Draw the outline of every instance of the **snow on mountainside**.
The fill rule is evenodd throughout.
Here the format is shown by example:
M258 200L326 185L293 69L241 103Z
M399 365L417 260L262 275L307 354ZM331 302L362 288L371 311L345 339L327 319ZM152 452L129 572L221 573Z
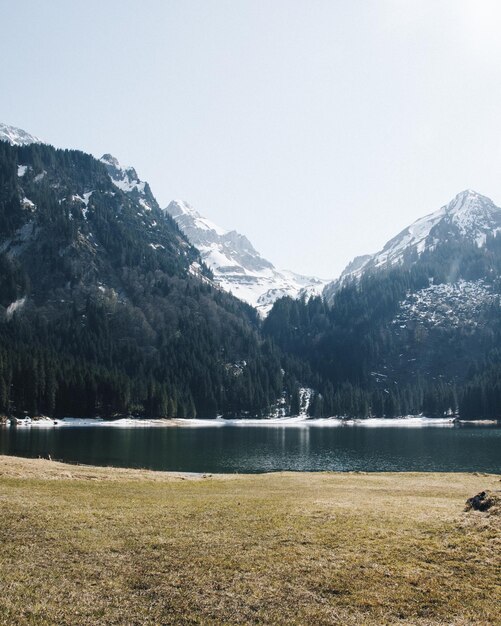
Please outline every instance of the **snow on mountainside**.
M492 287L483 280L467 281L461 279L455 283L430 284L430 286L414 293L408 292L404 301L400 303L399 310L392 323L402 329L418 324L426 328L474 328L482 324L484 315L492 307L499 309L501 302L501 296L493 292Z
M200 251L203 261L212 270L215 280L222 288L257 308L262 315L266 315L276 300L283 296L299 297L304 294L308 296L320 293L328 281L312 277L302 276L286 270L278 270L258 253L247 238L235 231L226 231L204 217L184 201L172 201L166 210L175 220L181 229L195 247Z
M6 141L13 145L27 145L33 143L41 143L41 140L34 136L21 129L6 124L0 123L0 141Z
M487 235L493 235L501 230L501 210L488 198L472 190L465 190L457 195L452 201L435 212L419 219L385 244L382 250L372 255L358 257L347 266L338 280L325 287L324 295L328 298L347 280L357 280L365 273L416 261L425 250L430 251L435 249L440 242L449 241L467 241L481 247L485 244Z
M153 197L148 184L138 178L136 171L133 167L123 167L115 157L110 154L106 154L101 157L100 161L104 164L113 183L117 188L124 192L132 195L136 197L144 210L151 211L153 207L156 203Z

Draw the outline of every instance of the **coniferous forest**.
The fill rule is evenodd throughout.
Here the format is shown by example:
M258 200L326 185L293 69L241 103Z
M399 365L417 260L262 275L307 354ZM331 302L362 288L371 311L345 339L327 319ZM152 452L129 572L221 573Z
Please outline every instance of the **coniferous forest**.
M281 395L291 393L308 370L293 358L287 359L270 340L260 336L258 316L251 307L212 286L208 269L202 267L195 276L189 269L199 256L170 218L155 205L147 211L134 199L113 186L102 163L78 151L61 151L42 144L16 148L0 141L0 220L2 236L0 302L3 308L0 337L0 411L82 416L124 414L189 417L213 417L219 414L260 416L266 414ZM21 179L18 175L19 162L27 168ZM92 190L87 206L80 200Z
M423 413L431 417L438 417L459 412L464 419L491 418L501 415L501 397L499 383L501 368L501 318L499 312L499 296L476 312L475 319L460 325L427 326L415 320L401 328L395 321L401 303L408 294L435 284L461 279L476 281L487 276L498 277L501 270L500 239L499 235L487 241L485 252L474 246L458 248L444 246L438 259L424 254L421 263L365 276L357 283L349 283L336 292L330 304L319 298L304 300L282 299L276 303L263 325L264 335L271 337L286 353L303 357L318 376L318 387L310 409L311 414L319 417L333 415L388 417ZM494 295L500 292L499 279L493 278L490 286Z
M136 194L123 192L112 183L103 163L79 151L58 150L46 145L12 146L0 141L0 412L4 414L44 414L52 416L124 415L210 418L215 416L266 417L279 406L286 415L300 412L300 388L314 389L308 411L311 416L387 417L423 413L431 417L459 413L466 419L501 416L501 332L498 302L477 310L475 323L432 326L415 322L396 324L401 305L409 293L460 280L484 280L493 294L500 294L501 236L490 237L483 248L449 242L394 269L364 275L359 282L346 282L329 298L279 299L263 322L253 308L217 288L197 252L167 213L161 210L147 187L148 206Z

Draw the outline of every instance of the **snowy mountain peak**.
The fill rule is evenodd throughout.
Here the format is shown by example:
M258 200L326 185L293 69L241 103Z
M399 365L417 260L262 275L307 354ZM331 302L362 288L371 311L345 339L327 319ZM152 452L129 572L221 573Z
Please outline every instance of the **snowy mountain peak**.
M26 145L34 143L42 143L41 140L23 130L16 127L1 123L0 124L0 140L9 142L12 145Z
M137 194L144 209L150 211L155 203L154 199L146 182L140 180L134 167L125 167L121 165L117 158L110 154L106 154L101 157L100 161L104 164L111 179L114 185L122 191L128 193Z
M125 178L127 178L129 182L140 183L136 170L130 166L122 166L116 157L110 154L104 154L100 160L106 167L115 184Z
M450 210L454 208L460 208L466 205L470 205L481 202L482 203L487 203L493 206L492 200L485 196L471 189L466 189L455 196L450 202L447 206L447 209Z
M171 202L165 211L173 217L182 231L199 251L206 265L211 268L216 282L224 289L231 292L237 297L256 307L261 314L266 314L277 299L283 296L299 297L303 294L308 295L319 294L328 281L302 276L286 270L279 270L257 252L250 241L243 235L234 230L228 231L220 227L203 216L186 202L180 200Z
M491 199L471 189L467 189L459 193L447 204L436 211L417 220L386 243L382 250L372 255L358 257L347 266L338 280L327 286L324 293L327 298L346 280L358 280L364 273L416 261L425 250L432 251L445 241L463 241L475 244L480 247L484 246L488 235L494 235L501 230L501 209L494 204Z
M470 190L465 190L456 196L445 208L445 213L457 227L462 235L475 239L480 246L485 242L485 236L487 232L499 219L501 210L487 197Z
M204 217L187 202L183 200L173 200L169 205L166 210L178 223L183 228L189 228L194 226L198 229L208 231L213 231L219 236L225 236L228 232Z
M487 211L490 212L497 212L501 210L493 204L491 199L476 192L470 189L458 193L443 209L447 214L474 213L479 216Z
M100 160L102 162L106 165L116 170L120 170L124 169L120 164L117 158L112 155L108 153L102 156Z

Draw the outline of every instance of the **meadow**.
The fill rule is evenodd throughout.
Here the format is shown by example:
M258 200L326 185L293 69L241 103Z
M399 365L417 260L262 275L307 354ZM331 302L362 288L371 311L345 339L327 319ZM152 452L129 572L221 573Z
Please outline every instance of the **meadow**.
M501 624L501 519L498 506L486 512L465 511L465 500L481 490L501 490L500 475L447 473L278 473L254 475L194 475L72 465L46 460L0 456L0 625L66 625L251 624L436 625Z

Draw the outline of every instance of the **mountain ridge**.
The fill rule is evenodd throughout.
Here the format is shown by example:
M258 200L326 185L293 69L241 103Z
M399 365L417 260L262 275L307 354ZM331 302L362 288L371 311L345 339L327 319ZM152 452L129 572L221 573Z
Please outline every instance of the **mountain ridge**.
M28 145L34 143L42 143L42 140L34 136L22 129L0 122L0 141L6 141L13 145L21 146L22 145Z
M492 236L501 231L501 209L494 204L491 199L471 189L466 189L458 194L447 204L435 211L419 218L392 238L376 253L357 257L344 269L339 278L325 287L324 296L331 300L334 292L347 281L358 281L364 274L402 265L412 264L425 252L432 252L439 243L453 240L474 243L479 247L484 246L488 236Z
M271 262L261 256L246 236L234 230L225 230L203 216L185 201L174 200L164 210L171 215L188 238L200 252L202 259L213 273L215 282L222 288L255 307L263 317L267 314L276 300L284 296L296 297L318 295L329 281L323 279L301 275L288 270L277 269Z

